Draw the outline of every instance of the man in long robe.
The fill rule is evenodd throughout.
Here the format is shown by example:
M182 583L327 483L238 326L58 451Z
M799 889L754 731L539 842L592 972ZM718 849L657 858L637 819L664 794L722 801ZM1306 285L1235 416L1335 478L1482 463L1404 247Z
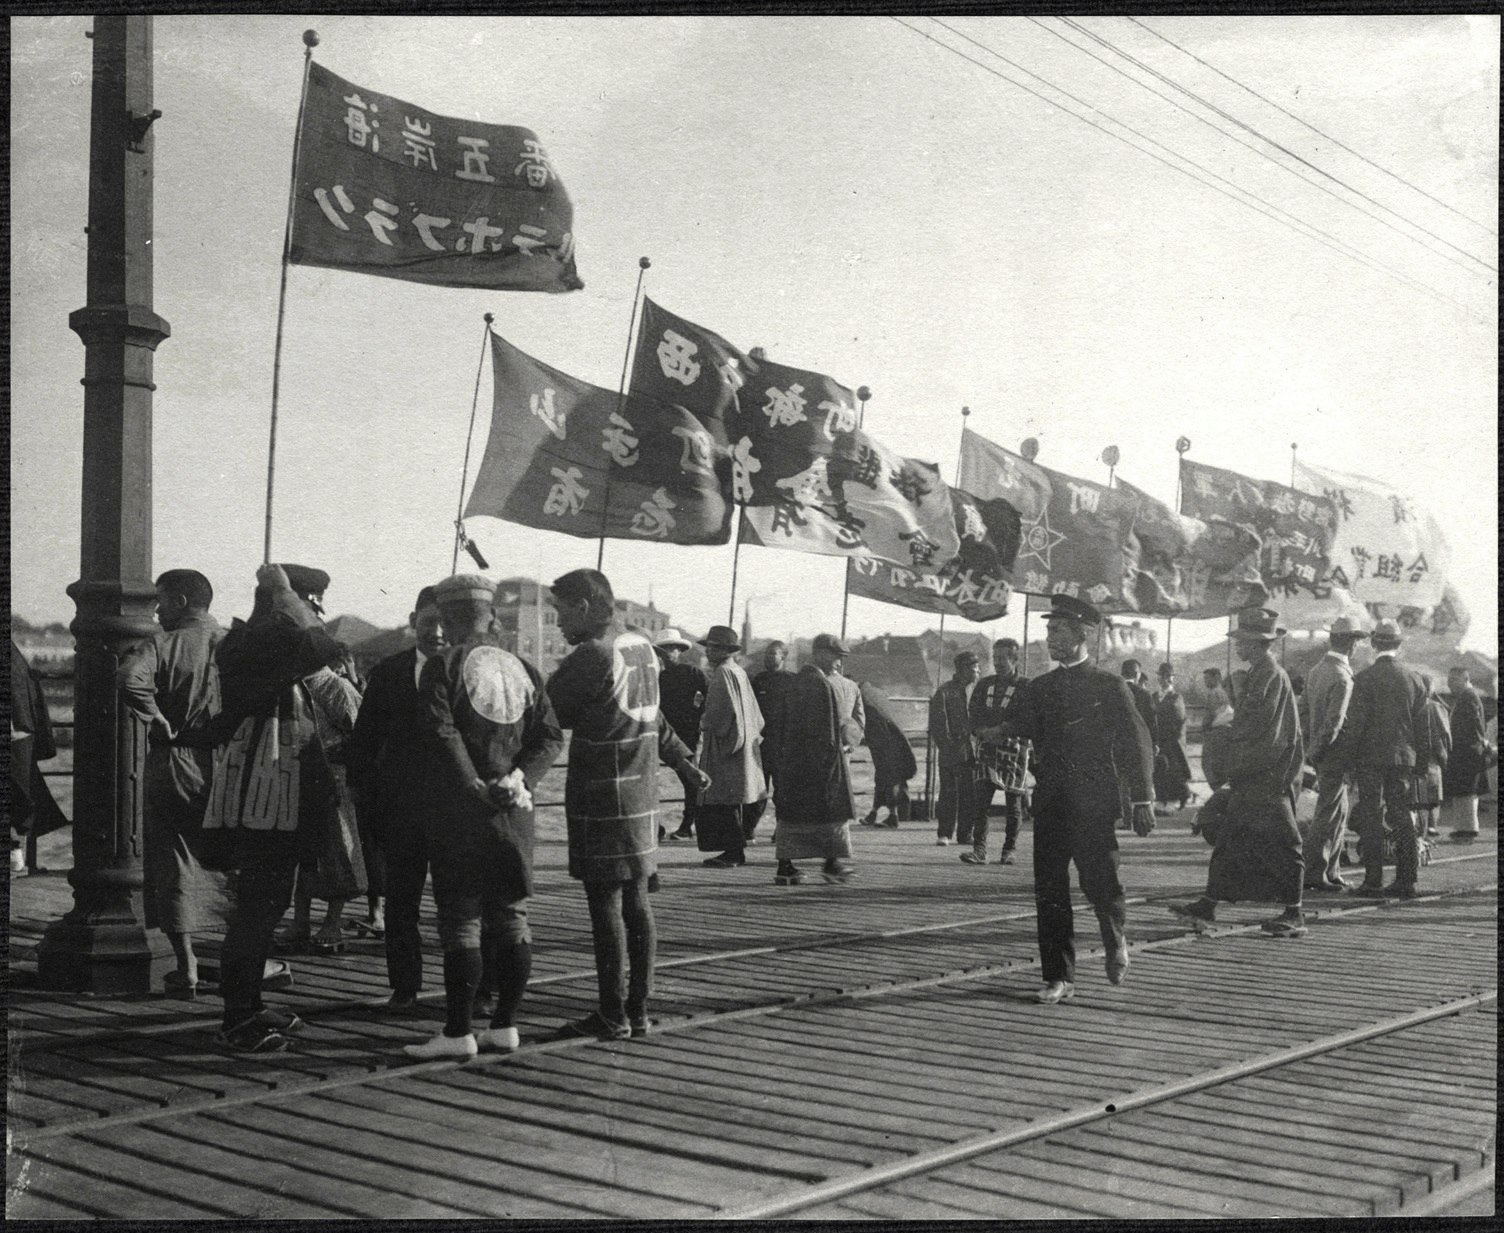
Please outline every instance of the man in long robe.
M1235 628L1229 633L1239 659L1248 665L1246 681L1239 692L1225 751L1226 795L1216 808L1225 809L1225 821L1211 859L1206 891L1199 899L1170 909L1200 927L1213 921L1217 901L1271 901L1283 907L1280 916L1263 924L1264 931L1278 937L1303 937L1306 928L1301 906L1304 868L1301 835L1293 814L1303 766L1303 746L1295 696L1288 677L1271 656L1273 643L1287 631L1277 626L1277 613L1266 608L1240 609Z
M863 742L869 747L874 773L874 793L872 809L861 821L861 825L898 829L901 813L907 809L906 783L916 774L917 765L912 746L893 715L886 695L876 685L863 681L858 683L865 713ZM880 816L886 809L886 817Z
M165 991L192 998L198 986L198 964L192 934L221 927L229 910L224 875L202 868L195 849L209 797L213 758L212 723L220 708L220 689L214 654L225 632L209 611L214 593L210 582L196 570L180 569L165 571L156 581L156 615L162 631L124 658L117 673L122 702L148 729L148 746L144 785L144 872L146 925L162 929L173 949L178 968L164 976Z
M1176 687L1173 668L1169 663L1162 663L1158 671L1161 689L1154 706L1154 727L1156 752L1155 773L1156 798L1164 807L1176 801L1183 810L1189 801L1191 773L1185 741L1187 714L1185 703Z
M660 711L665 721L682 743L693 753L696 749L708 685L706 673L695 664L684 661L682 657L692 645L676 628L668 627L659 633L653 644L659 659L658 689ZM693 793L686 793L680 825L666 836L673 840L693 839L699 801Z
M745 670L732 658L742 645L730 626L715 625L701 642L710 666L706 701L701 720L699 768L710 777L710 785L702 795L697 822L698 849L716 854L703 862L711 868L731 868L745 864L745 844L759 819L766 796L761 750L763 718Z
M955 654L953 678L941 684L929 702L928 732L936 750L939 778L937 808L937 845L946 846L954 840L971 848L976 817L977 762L978 744L972 733L969 706L979 676L978 655L970 650ZM968 863L985 864L984 846L980 852L969 850L960 854Z
M827 883L844 883L852 876L850 826L856 814L839 701L831 682L846 651L836 636L821 633L814 640L810 662L802 667L785 693L776 726L777 744L771 759L779 789L776 801L777 825L775 836L778 864L774 879L777 885L797 885L805 879L793 861L817 857L824 858L822 874Z
M1458 664L1449 670L1450 720L1452 746L1443 781L1444 790L1443 817L1451 829L1451 839L1459 844L1475 841L1480 832L1478 806L1478 798L1486 789L1486 777L1490 746L1485 734L1485 717L1481 699L1471 682L1468 667Z

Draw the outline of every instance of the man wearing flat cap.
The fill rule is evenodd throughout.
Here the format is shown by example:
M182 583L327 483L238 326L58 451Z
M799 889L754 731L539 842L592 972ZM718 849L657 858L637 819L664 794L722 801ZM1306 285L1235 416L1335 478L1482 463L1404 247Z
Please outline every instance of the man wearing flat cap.
M1375 662L1356 675L1345 725L1329 758L1335 769L1353 772L1359 797L1354 813L1365 876L1358 893L1403 898L1415 896L1419 865L1419 841L1411 816L1413 771L1429 752L1423 748L1425 725L1424 709L1430 697L1429 687L1419 673L1397 661L1403 635L1395 620L1379 620L1371 634ZM1394 849L1395 881L1386 888L1383 883L1386 827Z
M1118 777L1126 780L1133 831L1143 837L1153 831L1152 781L1153 763L1149 733L1122 678L1100 670L1087 661L1088 632L1102 621L1091 605L1067 595L1054 595L1046 619L1048 649L1058 668L1028 681L1002 723L975 733L983 741L1008 736L1029 738L1036 752L1034 867L1037 930L1044 984L1035 999L1052 1005L1073 997L1075 974L1074 926L1069 874L1074 860L1083 892L1095 911L1104 945L1108 980L1117 985L1125 979L1129 960L1124 934L1127 907L1118 874L1117 821L1122 811Z
M1265 932L1276 937L1301 937L1307 932L1301 904L1304 868L1301 835L1293 813L1301 781L1304 752L1296 699L1288 676L1272 657L1273 644L1285 634L1275 611L1264 608L1239 609L1230 636L1239 659L1248 666L1245 680L1237 695L1234 715L1223 751L1226 786L1218 790L1204 808L1225 818L1211 858L1206 891L1198 900L1170 909L1200 928L1213 921L1216 902L1271 901L1283 907L1280 916L1261 925Z
M1349 616L1336 617L1328 631L1328 650L1308 674L1304 694L1308 717L1306 760L1317 772L1317 801L1315 813L1304 839L1305 889L1321 892L1340 892L1348 889L1340 874L1340 860L1349 817L1348 775L1337 769L1330 756L1346 724L1354 683L1350 657L1358 642L1369 637Z
M666 627L652 642L660 662L659 681L659 698L662 715L676 736L693 752L696 748L708 686L707 674L696 665L683 660L683 655L691 649L691 642L676 627ZM699 801L692 794L686 793L682 818L678 828L667 836L674 840L693 839Z
M835 668L826 677L837 698L838 718L845 752L849 755L864 740L866 725L865 703L857 683L844 675L840 661L850 652L835 635L824 634L816 636L814 648L834 657Z
M699 767L712 781L702 796L697 817L698 846L701 851L715 853L703 863L711 868L730 868L745 865L745 845L760 816L767 794L762 765L761 746L763 718L746 672L733 658L742 645L730 626L715 625L701 642L710 666L708 690L701 723Z
M479 1049L514 1051L520 1043L515 1021L531 970L531 940L524 903L531 894L534 827L532 793L563 746L562 732L540 675L532 665L501 646L492 583L479 575L455 575L435 585L434 591L447 647L426 660L418 688L422 722L433 747L432 805L425 819L425 847L431 866L439 935L444 953L446 1019L443 1029L428 1041L403 1047L407 1056L423 1059L472 1057ZM472 1032L473 1007L483 973L482 938L489 943L498 990L490 1026Z
M821 856L825 881L837 884L847 882L853 873L847 859L851 856L850 825L856 816L840 699L833 684L846 649L838 638L828 633L815 637L810 657L782 695L780 715L770 726L776 743L766 753L777 783L775 844L778 863L774 880L777 885L798 885L805 879L793 861Z
M936 749L939 772L939 785L937 807L937 845L944 846L958 838L963 845L970 845L973 838L978 745L972 734L969 713L971 696L979 677L979 656L967 649L953 656L953 677L941 685L929 702L928 731ZM962 853L962 859L974 864L986 864L984 844L979 853L969 849Z

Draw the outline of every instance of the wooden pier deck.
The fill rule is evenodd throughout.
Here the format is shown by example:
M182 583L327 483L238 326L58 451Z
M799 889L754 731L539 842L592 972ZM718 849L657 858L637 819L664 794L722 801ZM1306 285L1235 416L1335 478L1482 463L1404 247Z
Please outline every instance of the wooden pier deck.
M38 876L12 884L7 1217L12 1220L290 1218L1160 1218L1493 1213L1497 1057L1497 830L1469 848L1442 844L1422 874L1423 898L1400 903L1323 896L1308 938L1279 942L1257 932L1267 907L1223 907L1215 932L1197 937L1165 909L1200 890L1209 853L1184 813L1146 839L1122 835L1133 968L1121 988L1106 984L1091 913L1078 903L1079 982L1072 1003L1040 1007L1026 826L1016 866L968 867L920 821L896 831L857 829L858 877L848 886L775 887L767 837L741 870L706 870L692 845L666 845L656 911L661 945L652 1036L618 1044L548 1040L551 1030L594 1005L594 974L583 894L565 875L562 818L542 816L533 920L536 960L516 1055L410 1065L399 1047L438 1030L443 1003L430 904L425 913L428 987L417 1013L390 1015L380 943L358 940L339 958L297 957L295 986L268 998L308 1020L291 1052L243 1059L214 1044L219 1002L47 994L27 987L36 937L70 899L61 877Z

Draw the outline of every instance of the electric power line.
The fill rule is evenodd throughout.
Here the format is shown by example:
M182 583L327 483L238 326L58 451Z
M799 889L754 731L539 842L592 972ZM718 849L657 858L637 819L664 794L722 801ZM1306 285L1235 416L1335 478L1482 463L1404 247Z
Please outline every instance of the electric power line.
M1498 273L1496 267L1326 171L1301 155L1222 109L1188 88L1138 59L1115 44L1076 21L1062 17L1062 22L1225 119L1313 171L1493 273ZM1030 21L1053 34L1070 46L1110 68L1142 88L1190 115L1285 170L1409 240L1464 268L1462 263L1372 213L1349 201L1307 176L1302 175L1259 148L1229 133L1087 49L1073 42L1036 18L1030 17Z
M1224 177L1205 168L1076 96L936 18L932 21L1061 94L1163 150L1202 173L1198 175L1081 114L1064 107L1036 90L895 16L890 19L951 53L1039 99L1047 105L1089 125L1203 185L1369 268L1388 274L1397 280L1438 300L1450 303L1481 322L1482 316L1465 303L1371 257L1287 211L1275 206ZM1233 193L1219 186L1214 180L1227 184Z
M1380 171L1452 213L1492 235L1498 236L1497 230L1459 210L1410 181L1343 143L1276 102L1243 83L1136 18L1129 16L1127 19L1195 61L1289 117L1336 146Z

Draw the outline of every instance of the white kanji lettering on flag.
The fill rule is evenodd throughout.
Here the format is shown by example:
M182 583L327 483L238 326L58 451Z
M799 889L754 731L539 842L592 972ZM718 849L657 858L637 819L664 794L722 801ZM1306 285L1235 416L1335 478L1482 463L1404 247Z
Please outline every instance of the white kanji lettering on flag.
M713 475L712 457L712 440L707 430L680 426L676 426L671 429L673 435L680 437L684 442L680 465L686 473L707 476Z
M368 148L374 153L379 153L379 121L374 118L379 109L374 105L368 105L358 93L342 98L348 106L344 122L346 126L349 144L362 149Z
M619 466L634 466L639 458L638 449L639 439L634 432L634 426L623 416L616 412L611 412L609 419L609 425L602 430L602 447Z
M826 413L822 429L826 438L833 441L836 433L853 431L856 426L856 412L853 408L837 401L826 400L818 404L818 408Z
M432 170L437 170L435 155L435 143L432 137L432 125L423 123L421 119L404 116L403 147L403 155L415 168L426 165Z
M790 426L800 422L808 422L804 409L807 401L802 397L802 385L794 382L786 392L770 386L765 392L767 399L761 410L769 419L770 427L781 425Z
M543 189L555 173L545 151L537 140L530 139L524 141L519 163L514 168L514 175L524 175L530 187L537 189Z
M677 522L669 511L677 507L664 488L659 487L651 497L642 502L638 513L633 516L631 530L636 534L651 537L666 538Z
M489 156L489 142L484 139L464 136L456 138L458 143L463 148L462 155L463 167L455 173L456 178L474 182L495 183L495 177L489 174L488 168Z
M698 350L698 345L693 343L672 329L666 329L656 349L661 369L666 378L678 381L687 387L697 380L701 370L700 363L693 358Z
M752 452L752 443L749 437L743 436L732 450L733 488L733 500L742 503L750 501L753 494L752 475L762 470L762 465Z
M349 226L330 204L329 196L331 191L339 207L346 213L353 213L355 205L342 185L334 185L330 191L321 187L314 190L315 200L327 219L337 228L343 231L349 231Z
M557 482L550 488L542 511L550 516L579 515L590 492L579 483L584 473L577 467L551 468L551 473Z
M565 416L555 407L555 390L549 386L540 394L533 394L529 400L532 413L544 423L552 434L562 441L566 437Z

